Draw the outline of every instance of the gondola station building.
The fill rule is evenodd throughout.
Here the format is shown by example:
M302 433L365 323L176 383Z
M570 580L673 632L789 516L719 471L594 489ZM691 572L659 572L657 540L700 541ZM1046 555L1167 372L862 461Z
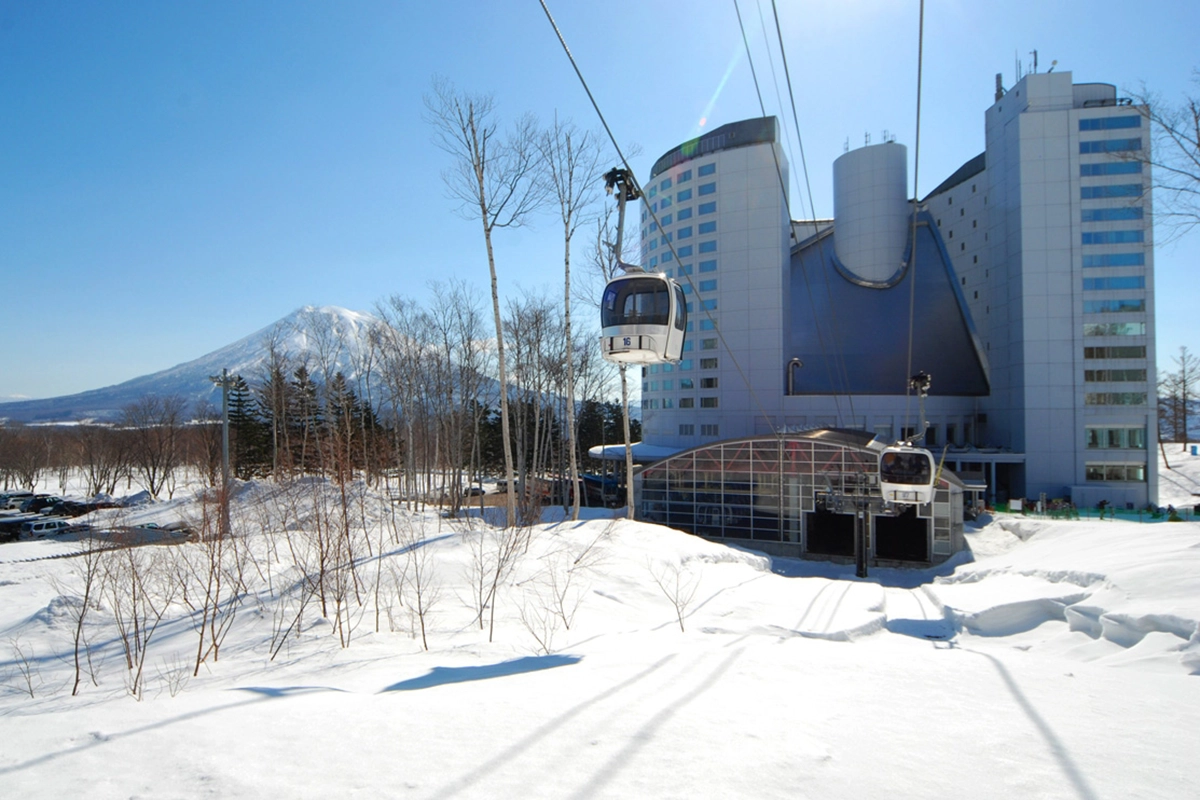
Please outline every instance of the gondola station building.
M986 148L919 201L915 213L907 192L906 148L892 141L848 151L833 163L834 219L793 220L785 195L789 168L774 117L730 123L664 153L644 183L640 225L642 264L679 282L687 307L687 330L680 361L642 367L643 441L634 451L644 466L634 484L637 515L723 540L753 539L755 547L792 555L838 557L853 554L853 517L873 492L866 549L872 562L935 563L961 549L963 511L977 495L995 503L1024 498L1144 506L1157 496L1153 260L1148 166L1149 133L1143 115L1108 84L1073 84L1071 72L1029 74L1007 91L1000 88L984 116ZM879 503L877 458L885 445L920 434L919 402L907 384L917 372L930 376L924 445L942 464L934 502L914 505Z

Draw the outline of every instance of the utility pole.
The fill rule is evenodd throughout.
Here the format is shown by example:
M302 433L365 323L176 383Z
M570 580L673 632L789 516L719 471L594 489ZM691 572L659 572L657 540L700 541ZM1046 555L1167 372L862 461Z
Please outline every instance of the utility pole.
M210 380L222 388L222 480L219 503L220 509L219 536L223 539L229 536L230 530L229 491L230 487L229 464L229 408L228 401L229 389L234 383L236 379L229 376L227 369L223 369L221 376L210 376Z
M641 199L642 194L629 170L614 168L604 175L607 193L616 195L618 203L618 220L615 249L615 260L618 267L625 269L626 265L622 261L623 235L626 201ZM619 370L621 379L625 449L627 518L634 519L633 467L626 363L620 363Z

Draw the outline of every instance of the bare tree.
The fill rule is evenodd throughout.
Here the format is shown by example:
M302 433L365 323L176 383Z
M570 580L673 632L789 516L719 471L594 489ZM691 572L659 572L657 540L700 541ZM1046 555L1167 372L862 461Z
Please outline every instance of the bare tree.
M131 449L131 463L134 471L144 489L155 499L172 480L182 458L181 435L186 400L178 396L147 395L123 407L124 423L129 430Z
M701 575L692 573L685 565L678 562L671 562L660 569L649 567L652 580L672 605L682 633L685 629L684 622L688 608L694 599L700 583Z
M1200 95L1185 95L1180 105L1170 104L1144 86L1139 91L1130 93L1136 108L1151 128L1152 148L1131 151L1124 157L1151 167L1155 200L1155 215L1172 233L1171 238L1182 236L1200 224ZM1193 71L1193 82L1200 90L1200 68Z
M1159 405L1160 437L1164 441L1169 440L1182 443L1182 448L1186 450L1189 438L1190 425L1195 413L1197 402L1197 388L1200 384L1200 359L1186 348L1181 346L1178 357L1171 357L1177 370L1162 375L1159 381L1159 392L1161 399Z
M579 227L585 220L586 209L595 204L599 196L597 186L600 178L602 150L597 136L589 132L581 132L570 122L561 122L556 118L552 127L541 135L539 142L542 163L552 196L557 203L563 228L564 244L564 341L570 343L573 339L571 317L571 242ZM569 477L573 498L571 520L578 520L580 507L578 452L574 411L575 395L574 359L567 356L565 382L567 426L569 441Z
M521 226L542 201L543 193L537 178L536 128L534 120L527 115L519 119L503 139L499 138L492 96L460 92L446 79L435 78L431 94L425 96L426 120L434 127L434 143L453 158L453 165L442 174L450 196L459 203L459 213L465 218L479 218L483 232L489 268L496 339L498 376L500 387L501 421L506 477L511 487L514 476L511 443L503 328L492 234L498 229ZM516 525L515 496L510 492L507 499L507 525Z

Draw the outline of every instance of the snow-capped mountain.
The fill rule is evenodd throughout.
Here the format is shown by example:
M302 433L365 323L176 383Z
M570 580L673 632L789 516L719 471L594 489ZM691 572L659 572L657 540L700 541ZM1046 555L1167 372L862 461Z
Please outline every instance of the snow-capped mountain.
M272 324L233 343L194 360L112 386L61 397L0 403L0 419L28 422L92 420L103 421L119 418L123 407L146 395L180 395L193 404L206 400L220 406L220 389L209 379L227 368L231 375L239 374L252 383L261 378L271 347L293 359L305 359L311 373L319 373L322 361L333 364L353 381L356 375L356 364L369 327L376 319L371 315L333 306L306 306Z

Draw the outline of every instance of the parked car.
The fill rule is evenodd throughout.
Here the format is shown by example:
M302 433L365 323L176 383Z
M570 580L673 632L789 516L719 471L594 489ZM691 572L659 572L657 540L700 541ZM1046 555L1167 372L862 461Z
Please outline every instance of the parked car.
M27 513L39 513L48 508L58 503L62 502L63 498L50 495L40 494L33 496L25 501L20 507L21 511Z
M11 491L0 495L0 509L19 509L23 503L30 499L34 496L32 492L26 491Z
M49 519L31 520L22 524L19 533L19 539L24 540L38 539L60 533L70 526L70 523L62 519Z

